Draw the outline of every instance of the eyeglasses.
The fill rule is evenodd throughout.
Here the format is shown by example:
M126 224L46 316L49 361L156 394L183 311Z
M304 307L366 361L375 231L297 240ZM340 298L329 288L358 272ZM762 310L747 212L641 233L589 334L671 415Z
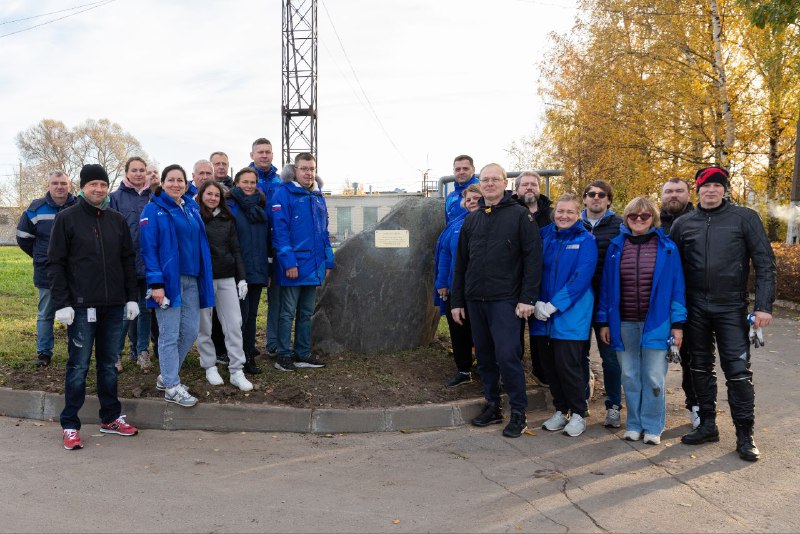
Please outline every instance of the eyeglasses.
M316 170L315 167L298 167L297 170L301 172L312 172Z
M645 212L646 213L631 213L627 215L627 219L631 221L634 221L638 219L642 221L642 222L646 222L650 220L653 214L649 213Z
M599 191L601 192L589 191L584 195L593 198L597 197L601 199L602 199L606 198L607 194L605 192Z
M503 181L503 179L501 178L481 178L479 181L484 184L489 183L498 183Z

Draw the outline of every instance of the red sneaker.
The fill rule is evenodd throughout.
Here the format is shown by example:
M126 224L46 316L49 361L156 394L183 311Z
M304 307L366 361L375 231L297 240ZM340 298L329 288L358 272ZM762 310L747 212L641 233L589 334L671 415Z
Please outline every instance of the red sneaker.
M63 445L65 449L69 450L80 449L84 447L84 444L80 437L78 430L72 429L63 429Z
M132 436L138 434L138 429L133 426L128 424L125 420L126 415L122 415L110 423L104 423L100 425L100 432L105 433L117 434L123 436Z

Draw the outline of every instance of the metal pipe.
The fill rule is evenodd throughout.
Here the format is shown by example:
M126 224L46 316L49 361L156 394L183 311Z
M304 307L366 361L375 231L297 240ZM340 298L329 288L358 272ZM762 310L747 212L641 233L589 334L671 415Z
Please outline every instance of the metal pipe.
M545 179L545 190L544 194L549 197L550 193L550 178L554 176L561 176L565 173L563 169L542 169L540 170L535 170L535 172ZM454 175L447 175L439 178L437 187L440 199L446 196L444 193L446 184L456 181ZM525 171L514 171L507 173L508 178L515 178Z

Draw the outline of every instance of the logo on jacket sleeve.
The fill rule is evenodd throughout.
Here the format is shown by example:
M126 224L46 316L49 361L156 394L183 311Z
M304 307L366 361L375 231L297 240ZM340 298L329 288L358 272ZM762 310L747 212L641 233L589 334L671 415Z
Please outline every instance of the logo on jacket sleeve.
M272 210L273 212L280 211L282 209L280 204L273 204L272 206Z
M141 218L139 222L140 226L144 226L149 224L149 220L146 216L145 218Z

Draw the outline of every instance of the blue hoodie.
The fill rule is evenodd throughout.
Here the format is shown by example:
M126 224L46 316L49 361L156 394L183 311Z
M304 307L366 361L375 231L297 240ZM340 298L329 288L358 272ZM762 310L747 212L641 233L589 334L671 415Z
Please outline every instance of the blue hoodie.
M272 241L275 256L278 263L275 275L278 286L321 286L325 279L326 269L334 269L334 257L329 237L328 226L328 215L325 201L316 183L312 191L305 189L296 182L285 182L277 188L271 204L273 228ZM297 266L300 275L294 279L286 278L285 270Z
M434 305L438 305L443 316L446 312L446 302L441 299L437 290L443 288L451 290L455 266L455 261L461 228L468 212L466 211L457 215L446 227L440 235L437 241L434 258L435 262L434 269L435 282L434 287Z
M181 273L181 256L199 258L197 280L198 284L200 308L214 307L213 274L209 247L198 205L187 193L182 196L184 203L183 210L165 192L159 194L153 194L149 203L145 206L140 219L140 235L141 253L145 264L147 285L162 284L171 307L181 307L180 277ZM199 250L185 250L191 244L178 241L175 219L191 217L199 228ZM147 301L147 308L159 307L150 297ZM184 247L184 254L180 255L180 247Z
M656 234L658 241L649 308L644 324L641 339L641 348L667 350L667 341L670 336L672 325L682 323L686 320L687 312L685 305L685 285L680 256L676 244L659 229L650 229ZM595 323L608 324L610 330L611 348L616 351L626 350L621 340L620 287L620 264L626 236L632 235L626 225L621 225L621 234L612 239L609 245L604 266L598 307L595 317Z
M541 229L542 244L544 261L539 300L543 302L549 302L558 309L545 323L532 317L530 323L530 334L564 340L589 340L594 300L591 283L597 260L597 248L594 237L585 229L582 221L578 220L573 226L564 230L557 230L554 222Z
M466 215L467 211L461 204L463 191L470 185L479 183L478 175L474 174L471 179L462 184L455 182L455 189L446 196L445 203L446 224L448 224L456 217L460 215Z

